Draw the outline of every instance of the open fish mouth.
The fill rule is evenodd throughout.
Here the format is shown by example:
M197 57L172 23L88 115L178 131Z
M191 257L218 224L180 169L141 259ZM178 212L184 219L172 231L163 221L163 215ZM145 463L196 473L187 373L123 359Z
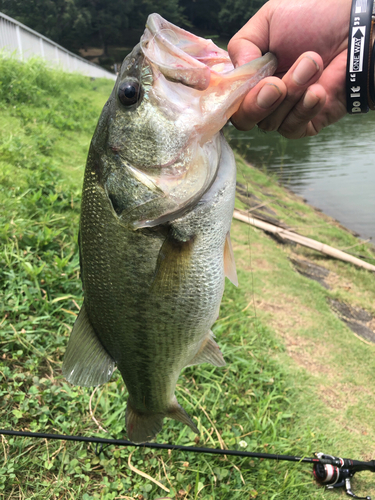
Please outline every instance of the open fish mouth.
M215 85L224 78L248 78L263 67L262 77L272 73L276 70L277 64L276 57L269 53L264 57L257 60L258 64L249 63L235 69L227 52L216 45L209 39L204 39L186 31L167 21L157 14L151 14L148 18L145 31L141 39L140 45L143 53L150 62L158 67L159 71L170 81L178 82L201 91L205 90L211 85Z
M151 14L148 18L145 31L140 42L140 47L145 58L150 64L154 76L153 91L160 98L168 99L171 107L176 106L188 115L193 124L196 131L200 134L204 131L201 143L205 142L222 128L226 122L238 108L243 98L251 88L255 86L261 79L274 73L277 67L277 59L273 54L269 53L242 66L234 68L227 52L216 45L211 40L201 38L178 27L167 21L157 14ZM189 101L187 106L181 106L181 102L185 103ZM183 84L176 88L173 83Z
M215 73L225 73L233 70L233 66L226 51L218 47L210 40L202 39L170 23L157 14L151 14L147 20L145 32L141 40L141 48L146 58L158 67L161 73L170 81L178 82L201 91L208 88Z

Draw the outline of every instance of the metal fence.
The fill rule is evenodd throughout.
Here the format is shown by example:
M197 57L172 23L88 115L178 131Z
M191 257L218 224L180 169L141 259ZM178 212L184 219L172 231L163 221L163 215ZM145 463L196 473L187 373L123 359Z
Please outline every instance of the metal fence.
M0 50L9 54L13 54L17 57L24 60L34 56L38 56L68 72L76 72L93 77L100 78L116 79L116 75L74 54L47 38L8 16L0 12Z

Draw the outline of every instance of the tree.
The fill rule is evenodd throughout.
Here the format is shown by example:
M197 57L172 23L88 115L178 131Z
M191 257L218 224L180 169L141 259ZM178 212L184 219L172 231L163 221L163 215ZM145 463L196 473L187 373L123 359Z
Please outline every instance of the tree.
M0 0L0 11L14 18L29 27L67 48L74 50L78 49L89 35L91 31L91 16L90 12L79 4L79 0Z
M266 0L225 0L221 2L222 6L218 16L218 23L221 33L232 36L256 13L266 2Z
M180 5L184 8L186 16L187 16L191 24L200 30L205 31L210 35L210 31L215 33L219 31L218 15L225 0L207 0L203 1L199 0L180 0Z
M130 16L134 6L134 0L77 0L80 4L82 9L86 9L90 12L92 33L98 35L102 45L105 56L108 54L108 45L119 43L125 30L130 26Z
M128 39L134 39L134 30L139 30L138 37L144 28L148 15L154 12L158 13L169 21L177 25L194 31L194 27L208 36L218 33L231 36L242 27L253 14L264 4L266 0L0 0L0 11L5 13L63 46L74 51L88 44L96 45L98 39L103 47L104 54L108 56L108 45L119 45L128 43ZM126 35L133 30L133 37Z
M148 15L155 13L159 14L170 22L177 25L192 26L184 12L184 7L180 5L179 0L139 0L132 10L129 16L131 21L131 26L135 28L142 29L144 28Z

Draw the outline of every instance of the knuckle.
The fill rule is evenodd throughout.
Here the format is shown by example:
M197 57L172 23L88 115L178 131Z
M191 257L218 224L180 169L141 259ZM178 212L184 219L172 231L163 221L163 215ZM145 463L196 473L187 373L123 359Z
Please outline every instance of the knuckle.
M252 130L255 126L255 124L253 123L237 123L233 120L232 119L230 120L232 124L236 129L241 131L242 132L249 132L249 130Z
M315 114L307 111L298 106L297 105L280 125L278 129L279 133L283 135L284 137L293 139L297 138L301 138L305 137L308 133L308 125Z
M277 131L279 127L280 124L274 120L270 120L264 119L258 123L258 128L266 132L270 132Z
M290 119L294 121L296 123L307 123L315 114L316 113L309 110L304 109L300 106L296 106L290 115Z
M298 139L302 138L306 136L306 127L302 124L295 124L293 125L283 124L278 130L279 133L286 138L291 139Z
M234 47L236 42L234 37L232 37L228 43L227 48L228 53L230 53L236 48Z
M249 121L247 122L241 121L237 121L233 119L233 116L230 120L230 121L235 128L240 131L249 131L253 129L255 125L255 123Z

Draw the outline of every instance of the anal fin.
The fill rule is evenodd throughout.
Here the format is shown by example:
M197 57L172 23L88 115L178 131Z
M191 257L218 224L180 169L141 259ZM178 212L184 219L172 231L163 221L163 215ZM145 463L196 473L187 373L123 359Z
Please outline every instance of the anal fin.
M214 340L214 334L210 330L207 337L203 342L198 352L195 356L186 366L190 366L199 364L204 363L209 363L215 366L225 366L225 361L218 345Z
M225 244L224 249L224 272L226 277L238 288L238 279L237 275L235 262L233 250L230 237L229 231L226 236Z
M166 416L170 418L178 421L186 425L191 429L197 434L199 434L199 430L198 429L189 416L182 406L178 403L176 397L174 396L173 402L171 407L169 411Z
M85 386L96 386L107 382L111 377L115 368L116 363L104 348L94 331L87 314L85 304L83 304L70 336L62 367L63 374L67 381L74 385Z

